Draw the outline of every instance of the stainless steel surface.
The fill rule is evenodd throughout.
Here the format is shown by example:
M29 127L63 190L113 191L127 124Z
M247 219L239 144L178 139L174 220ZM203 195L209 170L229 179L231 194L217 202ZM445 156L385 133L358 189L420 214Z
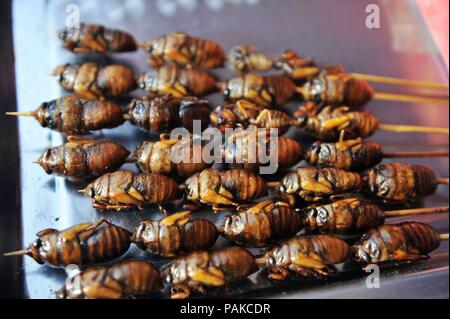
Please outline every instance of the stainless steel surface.
M360 72L448 83L448 75L436 50L412 1L362 1L346 0L337 2L329 0L311 1L218 0L152 1L64 1L14 1L13 15L18 109L22 111L33 109L43 101L55 98L64 93L49 74L56 65L81 59L62 49L56 37L57 30L64 26L67 15L65 10L68 3L79 4L81 21L98 23L128 31L141 40L180 30L202 37L217 40L227 50L238 44L250 44L269 54L277 54L287 48L292 48L321 62L333 64L342 63L348 71ZM47 227L61 229L83 221L90 221L105 217L131 230L141 219L161 217L150 209L140 211L100 214L91 208L90 201L74 191L80 187L44 173L40 167L32 163L46 147L61 144L64 139L58 134L42 128L30 118L19 119L21 191L22 241L25 246L32 241L36 232ZM439 249L431 254L432 258L410 265L382 268L380 289L369 289L364 285L367 274L351 266L336 277L325 280L294 280L274 287L259 273L228 291L226 296L296 298L448 298L448 245L445 241ZM373 101L366 107L387 123L417 124L448 127L448 106L418 105ZM22 271L25 275L26 295L31 298L49 298L64 282L64 271L37 264L29 258L24 258ZM378 132L371 139L387 145L391 151L399 145L411 150L427 143L449 143L446 136L426 134L401 134ZM118 128L102 131L102 137L119 141L131 149L148 136L128 123ZM128 64L138 73L147 69L145 52L110 55L104 59ZM379 4L381 11L381 29L368 29L365 25L366 14L365 7L370 3ZM430 166L441 176L448 177L448 158L405 160ZM428 207L448 205L448 186L440 186L436 194L424 200L423 205ZM448 214L436 216L422 216L409 219L432 223L440 232L448 232ZM233 75L229 70L215 70L214 74L223 79ZM138 255L155 258L133 247L127 256ZM199 214L218 222L221 216L203 212ZM288 134L299 138L299 132L292 128ZM375 86L380 90L393 90L393 87ZM213 95L213 103L220 103L219 95ZM222 238L216 247L227 244ZM126 167L135 170L132 164ZM163 261L156 258L158 265Z

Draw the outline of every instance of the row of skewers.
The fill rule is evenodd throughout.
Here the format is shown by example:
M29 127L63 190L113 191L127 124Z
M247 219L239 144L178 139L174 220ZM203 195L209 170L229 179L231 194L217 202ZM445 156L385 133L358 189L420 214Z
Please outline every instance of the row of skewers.
M448 133L448 129L382 124L371 113L350 109L361 106L373 97L386 98L392 96L375 93L365 79L377 80L377 77L344 73L341 67L320 66L289 51L274 60L245 46L233 48L227 59L220 46L208 40L194 38L184 33L175 33L139 44L128 33L83 23L80 28L63 31L60 36L67 48L76 53L99 53L134 51L140 46L150 53L150 65L157 68L136 78L130 69L118 65L100 66L93 63L67 64L54 70L61 85L74 94L44 103L35 111L8 114L34 116L41 125L58 131L68 136L67 144L45 150L38 162L46 172L78 180L91 181L81 192L92 198L93 206L100 211L138 209L155 204L167 213L164 205L181 198L185 209L194 210L201 204L211 206L214 211L235 210L219 227L204 219L192 219L190 210L172 214L158 221L142 221L133 233L106 220L79 224L65 230L46 229L37 234L38 239L28 248L6 255L29 255L38 262L58 266L77 265L84 266L111 261L125 254L132 243L147 251L166 257L182 256L175 259L161 272L148 261L132 259L84 269L73 274L57 295L63 298L122 298L146 295L162 286L161 279L170 285L172 298L187 298L192 290L203 292L210 287L221 287L254 273L260 265L266 267L271 280L283 280L290 271L305 276L327 276L335 271L334 265L353 259L363 264L393 261L414 261L433 251L448 234L439 234L427 224L411 222L384 226L385 217L448 212L448 207L384 211L378 206L351 195L362 193L386 202L408 203L433 193L439 184L448 184L448 178L438 178L432 170L423 166L398 163L379 164L385 157L448 156L448 152L384 152L380 144L362 140L378 129L412 132L433 132ZM127 120L154 134L181 126L192 132L194 119L201 121L201 130L211 125L225 132L227 128L248 128L225 139L219 158L230 164L225 171L210 168L213 163L192 161L194 154L203 151L201 142L196 144L194 135L177 141L163 134L159 142L142 142L131 157L129 151L113 141L95 141L71 135L83 135L99 129L116 127ZM253 151L249 147L255 128L277 128L282 134L291 126L300 127L319 140L305 152L296 140L277 136L278 170L287 169L305 158L313 167L299 167L278 181L267 182L254 171L264 164L250 161ZM273 247L257 259L244 248L233 247L209 251L220 234L238 245L250 247ZM222 83L217 81L203 69L222 66L227 61L241 76ZM117 104L104 98L124 96L137 87L157 96L131 100L126 113ZM307 103L292 116L280 109L267 107L284 104L299 93ZM198 98L220 89L231 103L212 110L208 101ZM188 149L190 162L175 164L169 159L175 147ZM353 247L335 233L364 234ZM440 89L446 87L435 84L383 79L398 84L410 84ZM135 162L142 174L119 169L125 162ZM448 103L448 99L411 97L410 101ZM281 69L286 75L262 75L248 72ZM251 203L269 193L274 194L274 199ZM303 230L314 234L290 238ZM395 95L396 100L405 101L405 96ZM299 201L310 206L298 209Z

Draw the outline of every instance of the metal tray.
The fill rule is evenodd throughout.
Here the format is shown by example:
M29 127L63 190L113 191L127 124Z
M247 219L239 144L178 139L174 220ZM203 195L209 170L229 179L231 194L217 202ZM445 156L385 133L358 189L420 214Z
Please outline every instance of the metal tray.
M105 57L78 57L63 50L55 34L64 24L67 17L66 8L69 3L78 4L82 22L94 22L129 31L141 40L180 30L202 37L217 40L227 50L238 44L250 44L269 54L277 54L289 47L321 62L333 64L343 63L347 70L421 80L448 82L448 75L413 1L370 1L380 6L381 29L368 29L365 25L367 2L347 0L337 2L329 0L311 1L217 0L125 1L34 1L13 1L13 23L18 110L22 111L34 108L42 101L52 99L65 94L48 73L58 64L89 59L120 62L130 66L138 73L147 69L145 52L110 55ZM44 148L61 144L63 140L60 134L41 128L31 118L19 119L20 163L20 195L15 200L20 202L21 225L17 225L17 241L25 245L34 240L36 231L49 227L62 229L83 221L92 221L104 217L130 230L141 220L160 217L158 212L150 210L101 214L91 208L90 200L76 193L78 186L45 174L39 166L33 164ZM272 285L261 272L227 290L214 293L215 297L324 298L448 298L448 245L445 241L428 259L413 264L381 268L380 289L368 289L365 284L367 274L352 265L346 266L338 276L320 280L293 279L279 285ZM448 126L448 107L382 102L373 101L366 107L387 123L393 123ZM39 265L29 258L25 258L18 272L8 274L23 279L23 294L29 298L49 298L64 282L64 270ZM430 143L448 143L447 137L427 134L401 134L378 132L370 139L380 142L390 150L403 149L414 150ZM129 124L125 124L119 128L101 131L100 137L119 141L132 150L141 141L151 137ZM448 187L442 185L436 193L422 201L425 207L448 206ZM430 166L441 176L448 176L448 159L407 160ZM412 219L432 224L441 232L448 232L448 215L416 217ZM160 265L166 262L132 247L127 256L143 256ZM214 70L214 74L221 79L233 76L229 70ZM410 92L406 89L376 85L376 90ZM215 215L201 211L200 215L219 223L222 214ZM291 129L287 135L299 138L299 130ZM222 102L218 94L210 96L214 104ZM219 239L216 248L228 244L224 239ZM390 219L391 223L403 219ZM125 165L132 170L134 165Z

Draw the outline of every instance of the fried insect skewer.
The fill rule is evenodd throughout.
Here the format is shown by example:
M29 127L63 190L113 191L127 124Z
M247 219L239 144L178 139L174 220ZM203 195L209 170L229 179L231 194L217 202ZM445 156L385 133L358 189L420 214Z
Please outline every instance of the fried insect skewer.
M381 164L360 173L346 171L341 169L333 168L300 167L295 171L288 174L280 181L268 182L267 186L278 190L281 194L289 199L295 194L306 201L318 201L342 194L362 192L373 197L379 198L386 202L415 202L421 198L432 194L436 191L438 184L449 184L449 178L438 178L432 170L425 166L400 163L390 163L388 164Z
M449 134L449 128L384 124L380 123L378 118L368 112L350 111L348 107L342 107L334 108L330 106L322 108L311 102L299 107L294 116L291 116L283 111L275 109L267 109L261 106L245 100L239 100L234 104L217 107L210 115L211 124L223 132L228 128L235 128L240 126L247 127L267 128L265 129L277 128L281 134L285 132L292 126L304 129L305 132L321 140L328 141L337 141L341 136L341 132L345 131L345 138L367 137L375 133L376 130L403 132L428 133L438 133Z
M228 63L233 70L240 74L256 71L267 71L271 69L280 69L295 81L302 81L307 80L322 74L344 73L344 68L340 65L333 66L327 65L318 65L312 59L299 56L294 50L287 50L278 57L272 58L264 54L256 52L255 48L247 45L237 46L231 49L228 55ZM448 90L448 84L413 80L391 77L358 73L352 72L351 75L356 78L372 82L404 86L419 87Z
M387 217L394 217L427 214L448 213L450 207L444 207L408 209L389 211L383 211L380 206L357 198L349 198L335 201L329 204L319 205L312 205L303 209L295 209L285 202L270 200L263 201L244 210L225 216L222 225L219 230L222 236L235 243L249 247L263 247L268 246L274 242L292 237L303 229L314 232L329 233L360 233L383 224Z
M47 263L52 266L57 267L66 266L72 264L80 266L88 264L100 263L118 258L127 252L131 243L131 233L127 230L123 228L112 224L104 218L94 223L90 222L82 223L71 227L61 231L49 228L41 231L36 234L37 238L29 248L4 254L4 256L18 256L27 255L31 257L40 264Z

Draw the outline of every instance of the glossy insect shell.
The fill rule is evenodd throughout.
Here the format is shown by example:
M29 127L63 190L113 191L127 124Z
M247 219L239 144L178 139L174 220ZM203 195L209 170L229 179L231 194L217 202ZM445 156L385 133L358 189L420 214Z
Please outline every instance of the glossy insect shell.
M265 254L265 258L268 268L281 267L302 266L306 268L310 267L313 268L315 267L314 263L308 264L307 262L309 258L315 259L317 264L328 265L333 265L341 263L345 261L351 257L351 249L343 240L338 237L330 235L316 235L312 236L303 236L295 237L277 246ZM307 263L302 265L302 259Z
M350 140L333 143L323 143L319 141L313 143L306 153L305 157L311 165L315 165L323 167L333 167L346 170L359 171L369 168L380 163L383 158L383 150L379 143L371 142L367 142L360 139L355 140Z
M229 166L236 169L244 169L250 171L257 171L261 166L276 165L278 169L284 169L292 166L296 164L301 160L303 153L301 145L292 139L284 137L279 137L272 139L268 135L260 134L250 131L245 131L229 138L225 144L224 153L224 158L226 163L230 163ZM267 159L267 163L262 162L261 159Z
M91 131L107 128L112 128L121 125L124 121L123 116L123 112L117 104L112 102L92 100L88 100L76 95L69 95L51 101L42 103L35 113L35 117L42 127L46 127L50 129L58 131L67 135L80 135L87 134Z
M56 294L57 298L62 299L115 299L132 298L145 296L158 289L162 288L159 270L149 262L142 260L124 260L107 266L101 266L89 268L73 276L66 281L66 285Z
M360 241L353 246L353 249L356 260L363 263L377 263L389 261L397 261L416 260L421 258L421 256L429 253L439 247L440 243L439 233L433 228L426 224L415 222L405 222L400 224L390 225L382 225L369 231L362 236Z
M223 88L223 93L226 99L234 101L235 100L244 99L263 106L282 105L287 103L294 95L296 91L296 85L287 77L282 75L264 76L250 73L239 77L228 80Z
M151 57L148 63L154 67L162 66L165 62L173 62L182 65L191 65L204 68L213 68L222 66L226 58L223 50L220 45L212 41L193 37L183 32L176 32L170 34L164 35L156 39L149 41L146 46L146 50L150 53Z
M101 210L109 209L109 206L120 206L116 209L126 209L136 207L141 208L145 205L150 204L161 204L177 199L178 185L174 180L164 175L154 174L136 173L124 170L120 170L115 172L104 174L88 185L84 191L86 195L92 197L94 204L101 204L95 207Z
M193 251L206 249L214 245L218 236L217 230L214 224L204 219L193 219L182 225L175 224L173 225L168 225L159 221L144 221L139 224L133 237L133 242L137 244L141 249L145 249L153 253L168 257L172 257L179 254Z
M438 184L435 172L425 166L400 163L390 163L388 164L381 164L362 173L363 185L364 192L383 199L387 201L410 202L416 201L421 197L427 196L432 194L436 191Z
M200 100L194 97L185 97L181 99L166 95L153 98L136 99L132 100L128 107L128 114L132 123L140 127L153 133L161 132L181 126L192 132L194 128L194 121L198 122L200 131L205 129L209 126L210 106L208 100Z
M50 229L43 230L37 234L38 238L31 246L30 256L40 264L47 263L56 267L74 264L79 266L84 265L103 262L115 259L121 256L129 249L131 233L125 229L103 220L96 223L82 223L61 231Z
M228 202L211 202L209 196L207 200L205 196L223 187L232 196L227 200L245 201L262 197L267 193L266 184L263 178L256 174L244 170L236 169L225 171L221 171L214 169L206 169L201 172L195 174L186 180L185 183L187 190L187 199L195 201L202 200L210 204L228 204ZM216 198L210 198L214 200Z
M181 177L188 177L212 165L211 164L205 163L201 155L203 149L202 145L194 144L191 138L176 142L175 145L166 143L165 141L160 141L154 142L150 141L146 141L140 144L136 149L135 156L137 159L136 164L141 171L147 173L154 173L166 175L175 174ZM172 159L179 157L188 160L175 163ZM198 162L197 161L196 155L199 155Z
M108 172L114 171L122 166L129 154L129 151L119 144L111 141L92 141L92 143L78 143L75 141L45 150L41 156L37 161L45 171L49 174L71 177L87 178L100 176Z
M128 68L121 65L110 65L102 67L95 63L84 63L82 64L68 64L62 65L56 68L53 73L57 77L60 84L63 88L86 97L94 99L106 97L118 97L128 93L136 88L136 83L134 73Z
M300 215L295 212L292 207L281 203L276 203L272 201L264 201L242 212L225 216L223 224L223 236L232 241L250 247L264 247L274 241L291 237L301 230L303 226L303 221Z
M95 53L118 52L124 52L135 51L137 47L135 40L129 33L123 31L106 28L100 25L81 23L79 28L66 28L59 33L59 37L63 42L66 49L75 53Z
M329 233L360 232L370 229L383 224L385 219L384 212L377 205L354 198L335 201L330 204L314 206L306 208L301 212L307 229L313 231L317 231Z
M194 96L203 96L213 92L216 90L216 82L214 78L206 72L199 69L192 69L194 68L184 69L180 68L175 65L164 65L157 69L148 71L140 76L137 81L140 88L150 93L157 94L171 94L175 97Z
M166 268L162 272L161 276L166 283L171 284L190 284L188 283L202 284L208 286L222 286L228 283L246 278L257 270L254 258L248 250L238 247L229 247L219 250L210 252L202 251L194 252L184 257L180 257L175 260ZM199 270L209 272L211 267L217 268L221 278L220 282L207 284L209 283L193 280Z

